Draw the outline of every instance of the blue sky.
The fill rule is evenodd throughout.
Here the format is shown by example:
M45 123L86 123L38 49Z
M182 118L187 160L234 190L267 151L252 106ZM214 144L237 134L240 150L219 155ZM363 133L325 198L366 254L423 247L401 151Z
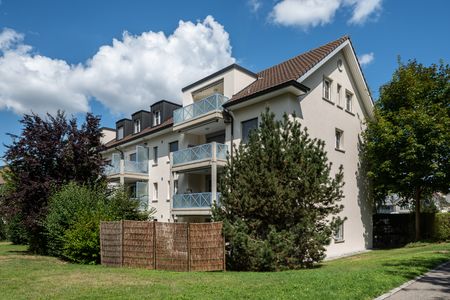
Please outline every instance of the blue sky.
M9 144L11 139L5 133L20 133L20 114L32 110L40 113L61 108L78 116L87 111L102 115L102 126L114 127L115 120L127 115L133 110L147 109L151 103L163 98L179 102L179 90L182 86L234 61L255 72L346 34L350 35L358 56L364 56L363 72L376 99L380 85L387 82L396 66L398 54L404 60L415 58L426 65L443 60L449 62L450 1L440 0L421 1L367 0L327 0L165 1L45 1L0 0L0 144ZM0 145L0 156L6 149Z

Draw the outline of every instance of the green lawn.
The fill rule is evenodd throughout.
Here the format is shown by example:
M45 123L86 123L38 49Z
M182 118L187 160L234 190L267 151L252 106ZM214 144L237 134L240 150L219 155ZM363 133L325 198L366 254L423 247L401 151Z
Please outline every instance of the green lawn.
M324 263L315 269L272 273L232 272L192 273L183 273L122 268L113 268L70 264L51 257L35 256L27 254L24 246L17 246L6 243L0 243L0 299L37 299L42 298L81 299L136 299L140 298L163 299L234 299L238 298L255 299L371 299L430 269L450 259L450 243L432 244L421 244L416 247L388 250L380 250Z

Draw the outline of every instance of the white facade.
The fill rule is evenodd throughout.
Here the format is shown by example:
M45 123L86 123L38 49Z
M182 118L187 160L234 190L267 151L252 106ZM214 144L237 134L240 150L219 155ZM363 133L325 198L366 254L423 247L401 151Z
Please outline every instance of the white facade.
M334 173L341 164L344 168L344 193L342 217L347 217L343 227L342 238L339 242L334 242L327 248L327 256L332 257L371 248L372 209L367 201L365 179L362 175L359 157L360 134L364 128L365 119L372 116L372 102L350 42L346 40L308 71L298 78L298 82L309 88L307 92L299 91L297 87L287 86L272 89L265 93L256 94L253 98L230 105L229 99L258 79L257 75L238 67L230 67L190 86L183 90L183 107L174 112L174 124L167 128L109 149L104 156L109 158L120 149L124 154L120 166L109 178L125 184L139 181L148 183L148 204L158 209L154 219L165 221L208 221L210 216L209 205L219 198L217 184L221 169L225 163L224 154L232 143L239 144L242 138L243 122L260 117L266 106L280 119L284 113L295 114L303 126L307 127L311 136L325 140L329 161L333 162ZM124 160L128 159L130 154L136 152L136 145L141 145L148 149L148 171L137 174L124 170ZM178 151L169 154L169 143L178 141ZM158 146L158 163L153 162L153 148ZM329 88L326 93L329 99L324 99L324 79L328 82ZM232 118L228 117L222 108L220 100L224 102ZM346 95L350 96L351 105L346 103ZM337 133L339 137L339 150L336 146ZM340 103L338 96L338 85L341 96Z

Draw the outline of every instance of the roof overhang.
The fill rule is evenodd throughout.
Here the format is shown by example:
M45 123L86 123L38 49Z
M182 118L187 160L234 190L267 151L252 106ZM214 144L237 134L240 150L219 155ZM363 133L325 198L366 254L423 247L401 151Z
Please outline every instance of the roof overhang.
M309 91L309 88L295 80L291 80L284 83L243 97L233 101L229 101L223 104L223 107L227 108L232 107L236 109L249 105L272 98L273 97L286 93L290 93L296 96L303 95Z

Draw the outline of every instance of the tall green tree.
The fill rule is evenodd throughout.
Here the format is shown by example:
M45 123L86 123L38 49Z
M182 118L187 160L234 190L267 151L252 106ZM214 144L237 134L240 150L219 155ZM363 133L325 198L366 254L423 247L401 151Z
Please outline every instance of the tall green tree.
M380 89L380 97L375 106L375 119L369 123L365 134L366 157L369 167L368 174L372 182L374 199L379 203L383 201L387 195L394 193L399 195L404 201L414 205L416 216L416 239L420 240L420 221L421 201L435 192L448 193L450 188L450 67L441 63L427 67L413 60L405 64L400 63L391 80Z
M262 114L260 126L251 133L248 143L238 145L232 163L229 159L221 181L221 189L220 206L213 208L213 218L224 222L224 232L228 245L228 267L235 270L269 270L292 269L310 266L324 258L325 245L329 243L334 230L341 220L334 216L342 210L343 206L337 203L342 199L343 172L341 167L336 175L331 176L331 165L328 161L323 141L311 138L295 117L285 115L282 121L275 120L275 115L268 110Z
M12 218L17 215L21 216L29 237L30 249L37 252L45 252L45 238L42 224L47 212L48 199L53 189L57 189L64 184L72 181L84 184L93 184L102 179L104 162L100 153L103 149L100 139L102 133L99 127L100 118L88 113L83 124L78 128L75 116L68 120L64 113L59 111L55 116L48 114L46 119L34 114L24 115L21 121L23 128L20 136L13 136L13 143L8 146L4 158L8 166L7 178L11 191L3 200L1 208L2 215Z

